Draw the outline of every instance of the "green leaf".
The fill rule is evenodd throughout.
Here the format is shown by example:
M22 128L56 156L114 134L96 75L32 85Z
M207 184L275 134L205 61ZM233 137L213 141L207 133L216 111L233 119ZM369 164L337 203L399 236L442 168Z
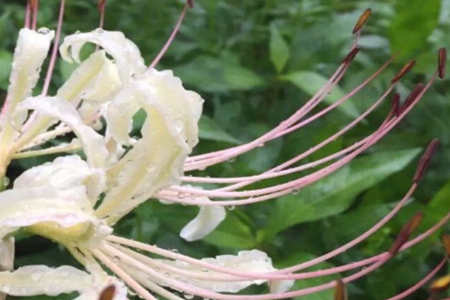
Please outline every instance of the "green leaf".
M235 213L228 213L226 218L214 231L201 240L204 242L220 247L242 249L251 249L256 247L256 242L251 230L241 219L239 219Z
M6 90L9 84L9 75L11 71L12 59L12 54L6 51L0 51L0 88Z
M270 59L278 73L282 71L290 57L290 53L289 48L286 42L283 38L275 25L271 25L271 30L270 43L269 45Z
M320 277L301 280L297 280L291 290L305 289L323 284L339 279L341 277L338 275L331 275L329 276L324 276ZM309 253L299 252L295 252L285 258L280 262L276 264L276 268L285 268L294 265L309 261L317 257ZM306 299L311 300L328 300L333 299L334 289L328 289L323 291L310 294L305 297L297 297L292 299L298 300L296 299L302 300ZM334 265L328 262L323 262L307 269L310 271L315 271L322 270L334 267Z
M221 142L225 142L233 144L241 144L241 142L226 132L221 128L219 126L214 120L208 117L203 115L199 122L199 129L200 127L199 138L202 139L209 140Z
M319 89L323 87L327 83L327 78L315 72L311 71L299 71L282 76L281 79L290 82L310 96L315 95ZM323 101L327 104L332 104L334 103L346 95L346 93L339 86L335 86L329 95L325 97ZM347 115L352 118L359 116L359 113L357 109L351 101L351 98L340 105L338 107L341 111Z
M318 220L333 215L340 213L347 209L351 204L357 195L404 168L420 152L420 148L380 153L355 159L352 163L315 183L302 189L298 195L288 195L277 200L266 227L264 236L267 240L280 231L297 224Z
M407 56L426 45L428 38L434 30L437 27L441 4L441 0L428 0L425 5L423 0L398 0L395 5L396 15L388 29L388 36L391 46L392 52L399 53L400 56Z
M184 83L192 86L199 90L207 92L224 92L249 90L260 86L264 84L263 80L259 75L236 62L225 58L219 58L202 55L204 56L199 56L187 63L175 69L175 74L181 78Z

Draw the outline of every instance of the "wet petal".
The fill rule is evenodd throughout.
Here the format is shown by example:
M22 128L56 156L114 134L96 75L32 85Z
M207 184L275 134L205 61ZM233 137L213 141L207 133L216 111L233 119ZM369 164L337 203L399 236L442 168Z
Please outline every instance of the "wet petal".
M142 138L133 144L133 148L115 165L108 171L108 181L113 188L109 192L97 212L100 217L110 216L109 223L113 223L136 206L151 197L158 191L164 187L179 183L183 172L184 161L198 141L198 119L201 113L203 100L197 94L185 90L179 78L174 77L170 71L159 72L155 70L149 70L144 78L134 80L130 86L129 97L118 97L109 104L108 113L106 117L109 132L113 138L121 141L128 136L127 131L123 131L131 121L131 117L139 107L145 110L147 117L141 130Z
M20 102L24 100L32 95L32 90L35 86L39 78L41 67L48 53L52 41L54 37L54 31L42 30L37 32L26 28L20 30L17 45L15 50L10 79L10 83L8 90L8 103L6 115L10 117L16 106ZM16 118L15 123L20 124L23 120L26 114L15 115Z
M28 266L22 267L13 272L0 272L0 291L9 295L18 296L23 296L44 295L55 296L64 293L68 293L76 291L80 292L90 285L92 279L90 275L84 272L69 266L63 266L55 269L42 265L37 265L35 266Z
M75 61L80 62L79 54L82 47L87 43L92 43L101 46L108 54L112 56L116 63L122 83L122 84L126 84L131 80L131 76L137 74L144 74L146 67L139 51L136 45L125 37L122 32L112 32L99 29L88 33L80 33L67 36L59 49L63 59L69 62Z
M34 97L27 99L18 106L17 110L35 110L41 113L61 121L68 125L77 136L82 143L89 164L94 167L101 168L105 166L105 162L108 152L105 146L103 137L88 126L83 123L79 115L73 106L59 98L55 97Z
M180 236L187 241L193 241L198 240L204 237L210 233L225 219L226 215L225 209L220 206L202 206L197 216L184 227L180 233ZM202 197L201 201L209 200L208 198Z
M72 102L79 101L82 97L84 101L97 103L101 103L112 99L120 89L121 84L119 79L118 72L116 65L106 58L106 54L105 51L98 51L94 53L79 66L74 71L70 77L58 91L56 96Z

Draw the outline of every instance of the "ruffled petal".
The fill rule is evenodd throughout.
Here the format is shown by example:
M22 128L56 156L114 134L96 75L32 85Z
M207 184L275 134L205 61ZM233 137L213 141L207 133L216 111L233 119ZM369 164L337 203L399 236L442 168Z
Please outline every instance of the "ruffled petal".
M29 98L22 102L16 109L20 111L27 110L35 110L41 113L61 121L68 125L77 136L82 143L88 162L92 167L101 168L105 167L105 163L108 153L102 136L94 131L93 129L83 123L79 115L75 109L70 103L66 102L59 98L55 97L32 97L34 98Z
M116 62L122 84L127 84L133 75L142 74L146 71L146 67L139 51L136 45L125 37L122 32L112 32L101 29L98 29L88 33L79 33L68 36L65 38L63 43L60 47L60 52L63 59L69 62L75 61L80 62L79 53L83 46L87 43L92 43L101 46Z
M180 233L180 236L187 241L193 241L198 240L204 237L213 231L226 217L226 213L224 208L220 206L204 206L200 208L198 215L183 228ZM202 201L209 200L208 198L202 197Z
M27 296L42 295L55 296L64 293L70 293L76 291L81 292L91 284L92 278L89 274L69 266L63 266L55 269L44 265L37 265L22 267L13 272L0 272L0 291L6 294L14 296Z
M147 117L141 130L142 138L133 144L133 148L108 171L108 181L111 187L102 204L97 211L98 216L103 217L110 216L108 222L112 224L139 204L151 197L162 188L170 185L179 184L183 171L184 160L198 141L198 119L201 113L203 100L197 94L185 90L179 78L174 77L170 71L159 72L155 70L149 70L143 78L134 80L130 85L129 97L117 97L109 105L106 121L112 137L121 140L129 133L124 131L125 125L130 123L132 116L140 106L147 113ZM124 99L128 100L126 106ZM126 93L126 89L122 93Z
M15 182L13 189L0 193L0 239L19 229L23 228L36 234L41 235L62 243L76 243L91 246L102 242L105 236L111 233L112 229L94 216L90 200L88 196L90 190L93 195L100 193L95 184L101 185L103 175L95 170L90 170L86 163L76 156L59 157L53 162L32 168L23 173Z
M51 43L54 37L54 31L43 29L37 32L26 28L20 30L18 40L15 51L10 78L10 84L8 89L7 106L6 116L10 117L16 106L19 103L32 95L32 90L35 86L39 78L39 74L44 61L47 56ZM23 121L26 115L22 113L19 115L15 115L14 123L19 124Z

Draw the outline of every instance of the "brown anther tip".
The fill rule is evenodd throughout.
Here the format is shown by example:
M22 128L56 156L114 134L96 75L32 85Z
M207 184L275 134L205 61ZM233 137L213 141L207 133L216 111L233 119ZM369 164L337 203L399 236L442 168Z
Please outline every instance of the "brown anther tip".
M372 12L373 11L369 8L367 8L361 15L356 23L354 28L352 32L354 34L361 30L362 27L366 22L370 16Z
M102 13L105 7L106 1L107 0L98 0L98 4L97 7L98 11Z
M349 64L355 57L360 50L360 49L356 47L352 49L343 60L342 63L345 64Z
M418 183L422 178L429 164L430 160L432 156L436 151L437 148L439 144L439 140L437 139L433 139L430 143L422 156L420 160L415 174L413 178L413 183Z
M404 102L402 106L401 105L400 113L404 112L411 104L412 103L413 103L423 90L424 89L424 85L421 83L420 83L416 85L416 86L412 91L407 97Z
M417 212L413 217L402 229L394 242L389 250L390 255L393 256L397 254L401 248L407 241L412 233L418 226L423 218L423 213L421 212Z
M450 236L449 234L445 234L442 239L444 246L445 249L448 257L450 257Z
M112 300L114 298L116 289L114 285L111 285L107 287L100 293L99 300Z
M28 2L32 9L36 7L37 3L38 0L28 0Z
M401 97L399 93L395 93L392 100L392 113L396 116L398 117L400 114L400 99Z
M336 281L336 286L334 296L334 300L345 300L347 299L346 290L344 282L340 279Z
M187 0L187 3L190 8L194 8L194 1L192 0Z
M392 84L396 83L398 81L410 71L414 66L416 62L415 60L411 60L403 66L401 70L395 75L391 81Z
M436 280L430 285L430 289L433 294L441 293L447 290L450 286L450 275L446 275L446 276L441 277Z
M440 79L443 79L445 76L445 72L447 57L447 52L445 48L440 48L438 54L438 75Z

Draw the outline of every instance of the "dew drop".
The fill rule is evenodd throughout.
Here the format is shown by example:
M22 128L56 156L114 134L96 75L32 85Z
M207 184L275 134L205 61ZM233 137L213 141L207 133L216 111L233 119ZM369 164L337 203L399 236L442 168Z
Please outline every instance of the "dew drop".
M210 271L206 268L203 268L201 269L203 273L204 271L205 273Z
M184 298L189 300L194 298L194 295L190 294L186 294L188 293L184 294Z
M112 259L112 260L115 264L119 264L121 260L120 257L116 256L115 255Z
M231 211L232 211L236 208L235 207L234 205L229 205L231 206L227 206L226 208Z
M300 191L300 189L293 189L292 192L293 195L297 195Z
M170 250L174 253L179 253L178 249L172 249Z
M170 273L165 273L165 277L169 278L171 276Z
M41 27L43 28L39 28L37 31L37 33L45 35L50 33L50 29L49 29L45 27Z

